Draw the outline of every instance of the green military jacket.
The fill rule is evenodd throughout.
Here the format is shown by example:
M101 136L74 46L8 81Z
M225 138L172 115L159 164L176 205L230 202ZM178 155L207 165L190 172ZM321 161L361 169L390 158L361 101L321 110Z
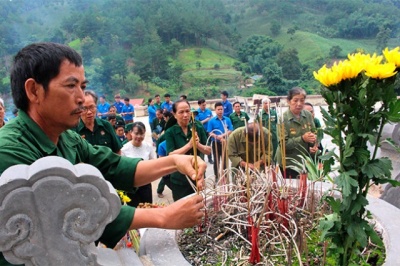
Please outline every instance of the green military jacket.
M3 127L0 131L0 175L9 167L18 164L24 164L29 165L40 158L48 156L59 156L65 158L73 164L84 163L90 164L98 168L105 178L117 189L128 191L133 191L134 174L138 163L141 159L135 159L126 157L122 157L112 152L110 149L103 146L93 146L83 139L75 132L71 130L67 130L60 135L57 145L52 142L42 130L24 111L20 110L18 117L12 120ZM99 240L107 246L112 247L125 235L132 221L136 209L129 206L122 206L119 216L113 222L108 225ZM0 265L11 265L0 255Z
M300 118L298 120L289 109L283 114L284 126L284 132L282 132L281 125L278 125L278 134L284 134L285 143L284 147L286 152L286 167L295 165L296 164L289 159L291 158L301 162L300 155L309 153L309 143L303 142L302 136L304 133L312 131L315 127L313 118L310 112L302 110L300 114ZM276 154L276 159L277 163L281 166L283 161L281 149L283 143L279 143L279 145Z
M263 109L262 108L261 117L263 127L267 128L271 134L272 152L272 158L275 158L277 147L278 149L278 145L277 126L278 118L276 110L272 109L269 109L270 113L270 114ZM259 119L260 115L258 114L255 121L259 121ZM269 128L269 124L270 126L272 128Z
M82 138L87 140L90 144L95 145L99 145L108 147L115 153L119 151L122 147L121 141L117 137L114 129L111 124L107 121L99 118L95 118L93 132L85 126L84 122L80 119L79 125L74 129Z
M190 140L192 136L192 125L190 122L189 129L187 135L185 135L181 128L178 124L173 125L172 127L168 128L164 134L167 146L167 154L186 145ZM187 181L186 177L182 174L178 172L171 173L171 182L182 185L186 184L189 186L191 185ZM201 123L197 121L196 126L196 131L199 138L199 142L204 145L206 145L207 139L206 133ZM186 155L193 155L193 148L186 153ZM199 156L203 159L204 158L204 154L198 151L197 154Z
M154 118L150 126L151 127L151 131L157 134L159 134L164 130L166 123L167 122L163 119L159 120L156 116L156 118Z
M228 138L228 156L232 164L232 167L239 167L239 164L242 160L249 163L254 163L259 160L263 160L265 158L266 162L268 163L268 130L265 128L263 128L264 144L264 148L262 148L262 142L258 143L249 143L248 148L249 153L247 159L246 150L246 140L245 127L241 127L231 133ZM264 156L264 152L267 155L267 156ZM255 158L253 157L256 153Z
M233 127L234 130L240 127L246 126L245 125L245 121L243 120L244 118L247 122L250 119L247 113L241 111L239 115L235 112L231 113L229 117L231 120Z

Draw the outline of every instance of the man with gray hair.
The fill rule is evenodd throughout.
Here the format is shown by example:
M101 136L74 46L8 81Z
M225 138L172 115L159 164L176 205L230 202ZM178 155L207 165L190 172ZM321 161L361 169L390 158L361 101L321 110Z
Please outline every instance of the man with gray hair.
M84 94L85 100L83 107L83 111L80 118L79 125L74 129L78 134L92 145L99 145L108 147L114 152L121 155L120 151L122 147L121 143L116 135L115 131L111 123L106 120L96 117L97 96L95 92L91 90L85 90Z
M267 129L268 129L269 133L272 136L268 136L268 140L272 139L271 140L272 147L271 148L272 157L273 161L275 158L276 150L278 145L277 130L277 125L278 117L275 109L271 108L270 107L271 100L267 97L264 97L262 101L262 108L261 113L257 114L256 121L260 121L260 114L261 116L261 122L263 126Z

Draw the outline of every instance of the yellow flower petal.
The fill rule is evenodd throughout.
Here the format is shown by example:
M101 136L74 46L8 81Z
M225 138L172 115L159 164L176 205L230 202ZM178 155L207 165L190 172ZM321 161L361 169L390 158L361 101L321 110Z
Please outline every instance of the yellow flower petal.
M397 47L392 50L389 51L387 47L385 50L381 53L383 53L385 57L387 62L389 63L393 63L397 66L395 67L400 67L400 47Z
M384 79L396 75L397 71L395 71L396 69L396 65L393 63L387 63L383 64L371 64L366 66L366 70L365 74L370 77L376 79Z

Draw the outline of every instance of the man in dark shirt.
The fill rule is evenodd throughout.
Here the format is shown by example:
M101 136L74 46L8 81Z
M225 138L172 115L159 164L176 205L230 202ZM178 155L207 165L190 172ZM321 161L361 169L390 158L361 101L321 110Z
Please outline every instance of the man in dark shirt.
M19 116L8 123L0 130L0 175L11 166L18 164L31 164L42 157L51 156L59 156L65 158L73 164L82 163L88 163L96 167L115 188L128 191L153 181L160 177L176 171L180 171L200 183L202 188L204 184L203 178L207 163L198 158L198 176L195 171L193 156L181 155L174 155L154 160L143 161L136 159L120 156L112 152L109 148L101 146L93 146L83 139L75 132L68 130L78 125L79 119L84 110L86 80L81 56L73 49L64 45L53 43L36 43L27 46L18 52L14 59L10 77L12 93L15 105L20 111ZM122 206L118 217L106 227L100 239L107 247L112 247L125 235L127 231L134 228L155 227L174 229L189 227L199 223L204 213L200 210L204 207L202 196L197 195L176 202L164 208L150 209L137 209L127 206ZM0 254L0 265L11 265L4 258ZM18 243L10 246L11 250L18 249Z
M87 140L90 144L95 145L107 146L114 152L120 154L120 150L122 146L115 133L113 126L108 121L98 118L97 119L95 115L96 109L97 97L94 91L88 90L84 92L85 96L85 100L81 117L79 124L74 130L83 138Z

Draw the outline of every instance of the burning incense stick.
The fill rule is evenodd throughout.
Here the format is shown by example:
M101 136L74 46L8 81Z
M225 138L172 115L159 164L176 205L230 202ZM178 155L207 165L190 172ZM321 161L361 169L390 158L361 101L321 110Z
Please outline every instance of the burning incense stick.
M194 114L192 111L192 138L193 146L194 164L196 165L194 165L196 177L196 186L197 194L201 193L200 192L199 190L198 177L198 164L197 155L197 151L196 134L197 136L195 121Z

